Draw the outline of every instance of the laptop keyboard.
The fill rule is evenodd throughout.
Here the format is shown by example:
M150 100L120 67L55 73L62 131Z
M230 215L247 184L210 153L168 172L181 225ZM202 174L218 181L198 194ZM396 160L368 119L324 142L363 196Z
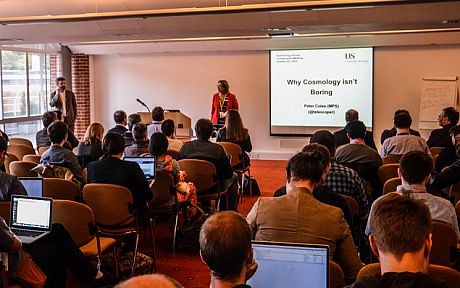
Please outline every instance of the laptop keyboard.
M37 237L44 233L41 231L33 231L25 230L15 229L11 229L13 233L17 236L33 237Z

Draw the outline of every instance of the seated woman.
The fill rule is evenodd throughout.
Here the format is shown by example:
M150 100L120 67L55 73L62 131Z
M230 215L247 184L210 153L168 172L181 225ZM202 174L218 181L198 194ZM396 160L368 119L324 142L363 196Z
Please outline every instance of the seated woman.
M98 160L103 154L102 147L102 142L104 131L103 126L99 123L92 123L87 129L84 136L84 141L79 143L77 150L77 157L82 168L82 169L86 168L87 164L94 161Z
M144 123L138 123L133 126L133 128L132 132L134 141L132 145L126 147L124 151L124 155L128 157L138 157L145 153L148 153L148 149L149 145L147 127Z
M234 167L238 169L243 168L247 168L250 164L250 160L248 155L246 152L252 152L252 146L249 134L248 133L248 129L244 128L239 112L236 110L231 110L227 112L225 122L225 126L220 130L217 137L216 142L231 142L239 145L243 152L243 161L241 167Z

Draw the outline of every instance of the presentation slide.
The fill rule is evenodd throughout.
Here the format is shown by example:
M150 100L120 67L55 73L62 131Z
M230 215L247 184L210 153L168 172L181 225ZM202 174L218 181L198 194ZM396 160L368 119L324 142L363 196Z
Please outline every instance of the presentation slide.
M345 112L349 109L356 109L359 113L359 118L368 128L372 130L373 104L373 48L341 48L339 49L285 50L270 51L270 115L271 135L306 135L311 134L320 129L335 131L345 126Z

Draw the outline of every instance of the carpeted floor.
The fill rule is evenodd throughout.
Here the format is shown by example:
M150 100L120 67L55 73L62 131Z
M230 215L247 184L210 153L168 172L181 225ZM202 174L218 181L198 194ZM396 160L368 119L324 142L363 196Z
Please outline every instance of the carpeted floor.
M186 287L209 287L209 272L207 267L201 260L198 253L192 253L175 250L177 255L173 256L172 249L172 234L168 229L167 224L159 223L155 230L155 236L157 252L157 264L158 272L165 274L175 279ZM286 161L278 161L252 160L251 174L257 181L261 190L262 196L272 196L275 190L284 184ZM238 212L245 216L251 209L258 196L254 196L250 197L245 195L238 208ZM141 237L141 252L149 254L149 249L150 240L145 237Z

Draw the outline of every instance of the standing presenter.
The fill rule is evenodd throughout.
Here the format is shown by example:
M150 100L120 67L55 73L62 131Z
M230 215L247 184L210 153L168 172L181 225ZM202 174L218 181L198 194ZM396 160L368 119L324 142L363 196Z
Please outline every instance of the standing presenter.
M218 93L213 94L211 117L212 124L222 127L225 123L225 117L227 112L233 109L237 110L239 109L238 104L237 96L229 92L229 83L225 80L219 80L217 85Z
M51 93L49 103L51 107L55 107L55 111L58 115L58 119L64 121L68 126L71 131L74 132L75 124L74 124L77 117L77 108L76 99L74 93L66 89L66 80L62 77L58 77L56 80L56 90Z

